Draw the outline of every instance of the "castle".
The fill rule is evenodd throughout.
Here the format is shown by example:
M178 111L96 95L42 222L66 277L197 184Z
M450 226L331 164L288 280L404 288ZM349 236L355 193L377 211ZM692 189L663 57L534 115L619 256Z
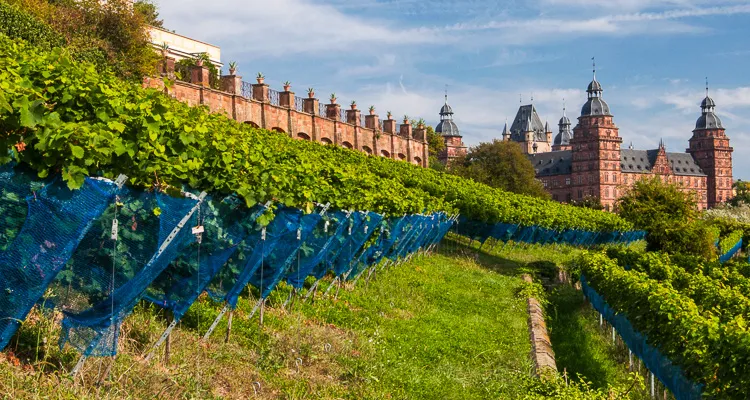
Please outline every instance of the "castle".
M709 96L707 86L706 95L701 104L701 114L696 123L686 152L668 152L662 141L657 149L635 150L632 146L622 149L622 140L609 107L602 96L603 90L595 74L586 91L588 99L582 108L577 125L573 128L564 108L558 124L558 133L554 137L548 123L543 124L533 104L521 105L509 129L506 122L501 139L518 143L533 165L537 177L555 201L564 202L579 201L587 197L597 197L606 210L612 210L618 198L640 179L657 176L664 181L678 184L683 190L695 193L699 209L714 207L732 198L732 149L720 119L715 112L716 103ZM447 149L440 161L446 162L466 152L452 118L452 110L446 103L441 110L441 122L436 131L443 134Z

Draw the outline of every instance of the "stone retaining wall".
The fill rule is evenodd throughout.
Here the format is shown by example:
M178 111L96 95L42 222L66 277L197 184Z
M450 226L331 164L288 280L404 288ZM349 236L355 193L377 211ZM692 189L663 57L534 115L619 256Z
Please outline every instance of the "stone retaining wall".
M529 314L528 326L532 345L532 350L531 354L535 369L535 374L539 377L544 377L551 373L557 373L557 368L554 354L544 318L544 313L543 308L537 299L531 297L527 299L527 310ZM521 277L525 282L532 283L532 279L529 275L525 274Z

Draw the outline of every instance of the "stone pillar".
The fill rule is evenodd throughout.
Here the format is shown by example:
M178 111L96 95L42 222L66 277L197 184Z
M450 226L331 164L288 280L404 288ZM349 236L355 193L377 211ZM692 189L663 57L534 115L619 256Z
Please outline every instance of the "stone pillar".
M290 91L282 91L284 92L279 92L279 105L286 108L293 109L295 108L295 93Z
M160 74L170 76L174 74L175 70L175 58L171 57L164 57L158 65L158 71Z
M390 118L389 118L383 121L383 128L384 132L387 132L393 134L397 133L396 130L396 121Z
M304 99L303 100L303 112L311 114L318 117L319 101L317 98L306 98Z
M400 125L399 135L405 138L410 139L412 138L412 126L409 122L408 120L403 122L405 123Z
M265 84L252 84L252 93L253 99L262 102L268 102L269 100L268 89L269 91L269 85Z
M346 110L346 115L347 123L357 126L360 126L360 119L361 111L357 109L349 109L351 110Z
M209 69L205 66L191 66L191 83L199 85L206 87L210 86L209 81Z
M236 95L241 95L242 89L242 77L234 75L225 75L221 77L221 90L228 93Z
M326 104L326 117L334 121L340 121L340 105L338 104L333 103L331 104Z
M419 125L414 131L412 137L416 140L422 142L426 141L426 130L424 126L425 125Z
M379 116L374 114L370 114L372 115L366 115L365 118L365 127L378 131L380 130L379 120Z

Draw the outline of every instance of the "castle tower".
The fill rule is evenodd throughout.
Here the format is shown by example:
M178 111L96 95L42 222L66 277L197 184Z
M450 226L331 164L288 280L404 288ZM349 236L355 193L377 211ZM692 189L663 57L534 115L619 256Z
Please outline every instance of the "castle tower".
M603 87L596 79L594 66L593 80L587 88L588 100L583 106L570 143L572 150L572 198L578 200L587 196L594 196L599 198L605 209L612 210L618 196L617 187L620 177L620 148L622 140L619 136L618 129L614 123L608 104L602 98Z
M447 90L445 96L445 102L440 111L440 121L436 127L434 132L441 134L445 143L446 148L438 156L439 161L447 165L456 158L461 156L467 154L467 149L463 142L457 126L453 121L453 113L452 109L447 102Z
M552 139L552 133L547 125L542 124L541 120L533 104L520 106L516 115L510 128L510 135L507 135L511 140L519 143L522 149L525 154L545 153L551 151ZM504 130L503 138L507 137Z
M511 134L508 127L507 120L506 118L506 120L502 134L502 140L505 141L510 141L511 139Z
M555 136L554 143L552 147L553 151L567 150L571 150L570 141L573 136L571 129L571 123L569 119L566 115L566 109L563 105L563 115L559 121L558 126L559 130L557 135Z
M706 95L701 104L701 115L698 119L692 136L689 141L689 148L685 151L692 155L696 162L707 175L707 204L709 208L733 198L732 183L732 156L733 148L729 146L729 139L719 118L715 113L715 102L709 96L707 83L706 88Z

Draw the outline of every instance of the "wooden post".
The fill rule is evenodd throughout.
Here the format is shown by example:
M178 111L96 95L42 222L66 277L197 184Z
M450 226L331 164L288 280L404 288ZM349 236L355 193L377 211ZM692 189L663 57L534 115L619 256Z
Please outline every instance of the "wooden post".
M232 327L233 315L233 311L229 311L228 321L228 325L225 338L225 343L228 343L229 341Z

